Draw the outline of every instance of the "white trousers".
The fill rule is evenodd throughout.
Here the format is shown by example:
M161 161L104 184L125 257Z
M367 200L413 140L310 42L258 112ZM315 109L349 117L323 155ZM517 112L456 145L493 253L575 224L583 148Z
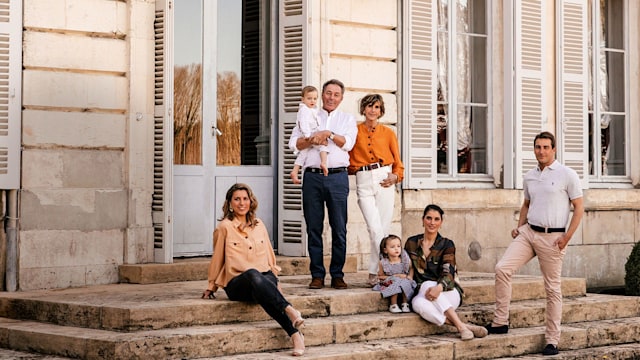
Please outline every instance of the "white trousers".
M391 171L391 166L384 166L370 171L358 171L356 174L356 179L358 203L362 213L368 229L370 240L370 255L369 274L377 274L379 266L379 251L380 241L389 234L394 209L395 191L395 186L383 187L379 183L386 178Z
M430 301L424 296L429 288L437 285L436 281L424 281L421 285L417 294L413 297L412 304L413 311L429 322L440 326L444 324L446 320L445 312L452 307L455 311L460 304L460 293L455 289L448 291L443 291L436 300Z

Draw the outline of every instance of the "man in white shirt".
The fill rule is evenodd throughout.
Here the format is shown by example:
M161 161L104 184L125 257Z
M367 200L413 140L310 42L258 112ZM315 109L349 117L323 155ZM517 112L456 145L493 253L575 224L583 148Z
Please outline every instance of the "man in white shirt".
M349 152L354 145L357 134L356 122L353 115L336 110L343 100L344 86L339 80L333 79L326 82L322 88L322 97L323 107L318 112L320 130L305 139L297 125L293 130L289 143L289 148L295 151L310 148L304 166L302 186L304 219L306 223L312 280L308 287L312 289L323 289L326 272L323 260L323 244L322 235L324 223L325 205L328 213L332 239L331 264L330 262L331 287L338 289L346 289L347 285L344 281L343 267L346 259L346 239L347 203L349 188L347 168L349 164ZM325 176L320 166L320 156L318 147L312 145L327 145L328 155L327 159L328 175Z
M547 301L546 305L545 338L547 344L543 351L543 355L554 355L559 353L557 347L560 337L560 327L562 312L561 275L563 258L569 241L578 227L584 212L583 195L579 178L576 172L555 160L556 150L554 134L543 132L534 137L534 152L538 163L537 167L528 171L524 178L524 199L521 209L517 228L512 230L511 235L514 239L495 268L496 273L495 280L496 306L493 322L486 327L490 334L504 334L508 332L509 308L511 297L511 276L523 265L537 255L544 280ZM573 215L569 223L570 207L573 206Z

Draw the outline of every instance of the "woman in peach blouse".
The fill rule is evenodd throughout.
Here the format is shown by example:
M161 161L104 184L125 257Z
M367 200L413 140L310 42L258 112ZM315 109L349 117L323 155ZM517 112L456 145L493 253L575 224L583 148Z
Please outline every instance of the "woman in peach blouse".
M280 269L276 264L276 259L267 230L263 222L256 217L258 202L249 186L245 184L236 183L227 192L223 208L224 215L213 234L214 251L208 271L208 288L202 293L202 298L216 299L214 293L221 286L230 300L258 303L287 333L292 338L294 356L304 355L304 339L299 329L305 323L300 313L284 298L279 288L277 275Z

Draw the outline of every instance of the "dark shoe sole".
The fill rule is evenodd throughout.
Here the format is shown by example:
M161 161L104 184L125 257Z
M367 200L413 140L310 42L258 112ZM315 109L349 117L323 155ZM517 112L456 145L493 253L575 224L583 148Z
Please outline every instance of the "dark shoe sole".
M548 344L544 349L542 353L542 354L546 356L555 355L559 354L559 351L557 347L551 344Z
M495 327L490 324L486 326L485 327L489 334L504 334L508 333L509 328L508 325L504 325Z

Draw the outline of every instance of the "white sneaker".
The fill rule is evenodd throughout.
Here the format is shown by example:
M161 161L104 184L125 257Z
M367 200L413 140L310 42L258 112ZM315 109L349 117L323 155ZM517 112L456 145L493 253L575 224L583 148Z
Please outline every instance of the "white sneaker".
M408 303L402 303L401 306L401 310L403 313L407 313L411 312L410 308Z
M390 304L389 311L392 313L402 313L402 311L398 306L397 304L392 304L391 306Z

